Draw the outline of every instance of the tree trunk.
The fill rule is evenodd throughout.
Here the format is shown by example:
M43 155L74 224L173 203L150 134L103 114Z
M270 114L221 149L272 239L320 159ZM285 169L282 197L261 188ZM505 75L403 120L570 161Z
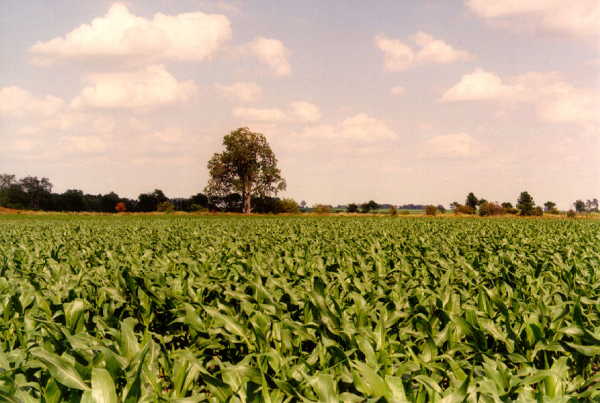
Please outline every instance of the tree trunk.
M245 184L244 187L243 196L243 213L246 214L250 214L251 212L251 194L250 190L251 184Z

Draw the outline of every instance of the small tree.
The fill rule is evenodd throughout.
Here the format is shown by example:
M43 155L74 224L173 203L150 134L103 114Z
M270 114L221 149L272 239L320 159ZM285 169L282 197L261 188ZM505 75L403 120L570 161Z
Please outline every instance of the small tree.
M574 205L576 212L581 213L586 211L586 207L585 202L584 202L581 200L577 200L574 204Z
M479 207L479 215L482 216L491 216L500 215L504 214L505 210L504 208L496 203L488 202L483 202Z
M533 208L532 213L533 216L543 216L543 209L541 207L537 206Z
M512 203L508 202L504 202L500 205L505 209L512 209L513 207Z
M347 207L347 212L350 213L357 213L358 211L358 205L354 203L350 203Z
M389 214L394 217L397 216L398 212L395 206L393 205L391 205L389 209Z
M544 210L548 213L553 214L557 214L558 212L558 210L556 208L556 203L555 203L551 201L546 201L548 202L544 203Z
M521 193L517 202L517 207L520 211L520 215L525 216L529 216L533 214L533 210L535 206L534 201L531 195L526 191Z
M298 203L294 200L290 198L285 198L278 201L278 212L285 213L295 214L300 212L300 209Z
M476 209L478 205L479 201L472 191L467 196L465 203L466 206L471 208L472 210L476 210Z
M444 214L446 212L446 208L442 205L441 204L437 206L437 210L442 214Z
M577 215L575 211L571 209L567 212L567 217L570 218L576 218Z
M277 165L277 160L266 139L263 134L251 132L248 128L239 128L224 137L223 142L226 150L221 153L215 153L208 163L210 179L205 191L211 196L222 197L232 193L241 193L243 201L243 213L250 213L252 208L251 201L253 196L266 197L286 189L286 184Z

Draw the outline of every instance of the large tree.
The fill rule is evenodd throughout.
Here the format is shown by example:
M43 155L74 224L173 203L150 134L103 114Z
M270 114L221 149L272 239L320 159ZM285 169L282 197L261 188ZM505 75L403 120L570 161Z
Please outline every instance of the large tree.
M475 196L473 192L470 192L467 196L465 203L465 205L469 207L474 210L476 210L479 203L479 199Z
M243 213L250 213L252 209L251 202L254 196L265 197L286 189L286 184L277 165L277 160L264 135L259 133L255 133L246 128L239 128L224 137L223 142L225 149L222 153L215 153L208 163L210 178L205 190L210 197L224 197L232 193L241 193L243 201Z

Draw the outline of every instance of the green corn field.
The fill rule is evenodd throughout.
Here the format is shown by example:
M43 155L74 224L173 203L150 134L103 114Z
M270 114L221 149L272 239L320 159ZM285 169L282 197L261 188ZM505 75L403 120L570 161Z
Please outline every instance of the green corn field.
M591 220L317 217L107 216L7 216L0 219L0 401L17 402L421 402L542 402L593 401L600 399L600 222Z

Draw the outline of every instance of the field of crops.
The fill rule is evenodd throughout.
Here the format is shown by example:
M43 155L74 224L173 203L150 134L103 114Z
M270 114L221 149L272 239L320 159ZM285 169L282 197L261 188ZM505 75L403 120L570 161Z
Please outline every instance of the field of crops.
M277 402L290 401L349 402L574 401L600 400L600 222L591 220L457 219L334 217L152 217L0 216L0 401L23 402L126 402L149 401Z

